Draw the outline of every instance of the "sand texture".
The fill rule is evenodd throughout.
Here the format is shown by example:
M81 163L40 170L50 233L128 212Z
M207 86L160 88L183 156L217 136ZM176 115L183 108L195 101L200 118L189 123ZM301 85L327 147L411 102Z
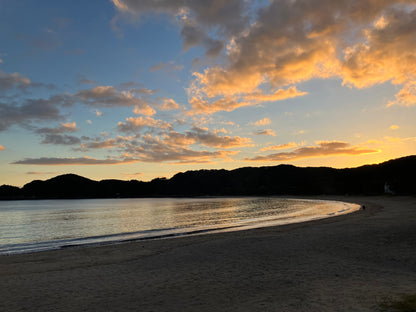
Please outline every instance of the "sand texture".
M347 197L340 200L364 204L367 209L348 215L300 224L235 232L150 241L141 241L97 247L72 248L64 250L0 257L0 311L377 311L378 304L386 297L416 293L416 197Z

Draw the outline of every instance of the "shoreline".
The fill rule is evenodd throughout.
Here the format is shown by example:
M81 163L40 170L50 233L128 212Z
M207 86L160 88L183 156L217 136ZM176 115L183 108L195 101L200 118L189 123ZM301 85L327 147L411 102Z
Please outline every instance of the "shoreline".
M267 217L263 215L252 218L240 219L236 221L217 225L214 224L202 226L180 227L172 227L168 229L150 230L139 230L122 233L96 234L96 236L74 237L69 236L64 239L56 240L52 239L35 242L19 243L0 246L0 256L7 255L27 254L41 252L74 248L91 247L96 247L129 242L137 242L150 240L175 238L198 235L207 235L226 232L241 231L257 228L279 226L287 224L308 222L355 212L362 208L358 204L332 200L314 199L310 199L299 197L276 196L262 197L241 196L227 197L209 196L211 197L197 197L185 198L185 200L202 199L228 199L232 198L245 200L252 199L275 199L287 201L297 201L306 202L311 201L315 204L322 202L331 205L331 209L325 208L319 210L315 213L304 213L305 209L300 210L293 214L287 213L278 213L275 215ZM8 250L6 246L10 246Z
M384 298L404 293L416 293L416 260L413 255L416 245L416 197L390 197L386 196L366 197L312 196L303 198L344 201L365 205L367 209L343 215L306 222L240 231L180 237L168 239L134 241L100 246L86 246L34 253L0 256L0 310L14 311L29 310L89 311L112 310L135 311L218 311L373 311L377 309L377 304Z

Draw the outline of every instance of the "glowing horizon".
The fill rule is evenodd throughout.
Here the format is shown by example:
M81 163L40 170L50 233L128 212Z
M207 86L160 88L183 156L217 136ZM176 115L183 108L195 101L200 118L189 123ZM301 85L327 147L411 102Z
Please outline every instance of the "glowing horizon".
M412 0L375 2L368 0L336 1L320 0L312 6L307 0L265 1L222 0L140 1L127 0L91 1L86 4L23 0L18 3L7 1L0 4L1 31L0 66L0 161L1 183L20 186L34 179L46 179L59 174L74 173L96 180L111 178L150 180L157 177L170 177L179 171L287 164L343 168L378 163L395 158L416 154L416 26L416 3Z

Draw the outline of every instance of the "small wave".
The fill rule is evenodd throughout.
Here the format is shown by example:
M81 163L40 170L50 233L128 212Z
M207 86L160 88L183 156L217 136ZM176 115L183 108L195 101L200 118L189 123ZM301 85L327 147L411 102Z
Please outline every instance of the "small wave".
M219 217L214 214L220 210L225 215L220 219L204 221L197 219L189 220L183 223L183 202L181 202L180 213L172 215L181 219L174 226L151 229L77 237L69 237L65 239L51 239L47 240L22 242L21 238L17 243L11 239L12 233L7 234L10 242L0 245L0 255L5 255L36 252L48 250L71 248L83 246L100 245L142 240L175 238L176 237L242 230L315 220L349 213L359 209L359 205L340 202L319 200L294 200L275 198L258 198L259 204L252 198L240 199L235 202L236 206L234 210L230 208L234 203L227 199L215 199L215 205L222 201L227 202L227 209L206 209L207 201L203 202L205 211L210 212L210 216ZM245 206L243 217L232 213ZM259 206L256 210L251 207L260 204L266 204L266 207ZM201 210L194 217L199 219ZM280 208L271 209L273 205ZM192 198L193 205L197 202Z

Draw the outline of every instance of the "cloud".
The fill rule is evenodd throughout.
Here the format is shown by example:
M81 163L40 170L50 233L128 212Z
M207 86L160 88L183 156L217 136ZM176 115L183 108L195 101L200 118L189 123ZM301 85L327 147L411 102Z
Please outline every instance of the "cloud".
M145 104L145 101L142 99L134 96L133 92L127 91L118 91L115 87L111 86L98 86L91 89L81 90L75 95L86 104L91 106L100 107L108 107L141 106Z
M193 127L192 129L183 134L175 132L171 132L164 138L163 142L174 145L184 146L194 144L200 144L209 147L229 149L230 148L250 146L252 145L251 139L247 138L242 138L238 136L233 137L227 136L220 136L215 133L211 132L207 129L197 127Z
M77 127L75 122L68 122L66 123L61 123L59 127L51 128L47 128L47 127L36 129L35 132L43 136L42 144L66 145L73 145L81 143L81 141L79 137L63 134L68 132L72 133L80 130Z
M168 162L172 164L211 163L216 159L229 160L231 159L229 157L238 153L238 151L228 151L218 150L220 151L192 150L187 148L165 144L157 140L149 140L140 146L134 147L131 151L133 155L137 155L137 159L143 162Z
M78 83L78 84L95 85L97 84L97 82L93 80L89 79L84 75L83 74L79 74L77 75Z
M151 95L160 91L161 90L153 90L143 87L145 86L141 83L140 83L133 81L128 81L130 82L121 83L118 88L122 90L127 90L134 93L138 94L147 95Z
M57 172L44 172L34 171L30 171L25 173L28 175L44 175L57 174Z
M261 94L260 92L250 93L245 96L231 95L224 96L216 99L218 95L217 93L219 89L214 90L200 89L194 83L189 90L190 96L189 102L191 105L192 110L188 112L188 115L203 114L212 114L221 111L232 111L241 107L257 105L266 101L278 101L292 98L305 95L307 93L297 90L295 86L287 89L281 89L277 90L272 94ZM245 88L241 85L241 90L237 93L241 93ZM211 96L206 96L206 92L212 92ZM229 86L223 86L219 88L229 89ZM214 100L210 100L210 98L215 98ZM199 84L197 79L196 84ZM224 92L228 94L228 91Z
M258 11L254 21L243 31L233 33L229 38L226 59L223 63L209 67L200 72L195 73L194 90L189 98L192 107L202 113L210 113L222 110L230 110L243 106L288 98L288 90L292 91L292 97L304 95L307 93L296 90L294 85L313 79L325 79L332 78L341 79L344 85L359 88L366 88L382 83L389 82L403 87L389 105L396 105L410 106L416 104L416 60L416 43L413 39L416 27L416 7L413 1L376 1L368 0L336 1L318 0L312 5L307 1L272 1ZM196 28L204 24L200 20L194 19ZM218 105L222 101L230 103L229 105ZM227 27L225 23L220 27Z
M0 151L2 151L6 150L4 146L2 145L0 145Z
M207 56L216 56L223 52L224 61L194 74L195 80L191 83L189 99L194 114L214 113L222 110L229 111L245 106L302 96L307 94L296 89L295 85L312 79L340 79L344 85L357 88L367 88L387 81L402 88L388 105L412 106L416 104L416 42L414 38L416 26L416 4L410 0L394 0L378 1L368 0L314 1L313 6L309 1L299 0L274 1L255 3L248 1L205 0L155 1L113 0L121 18L128 15L131 20L137 20L151 13L167 16L179 26L185 50L195 46L205 47Z
M73 104L73 100L70 96L64 95L51 96L49 99L27 99L20 105L16 103L6 104L0 102L0 131L4 131L9 127L13 125L27 125L33 122L52 121L63 119L63 117L60 113L59 106L67 106Z
M322 157L336 155L359 155L375 153L379 152L379 150L373 149L361 148L357 146L352 146L348 143L344 142L332 141L334 142L317 142L318 146L313 146L301 147L294 150L290 152L286 152L276 153L265 156L259 156L252 158L246 158L243 160L250 161L290 161L305 158L318 157Z
M146 96L151 95L156 91L143 88L138 89L136 88L138 84L134 82L130 82L121 85L122 91L112 86L99 86L89 89L81 90L75 94L74 98L81 100L85 104L94 107L134 107L134 114L151 116L157 113L152 106L166 110L174 108L176 103L172 100L170 100L172 103L167 102L164 98L161 99L162 103L158 103L150 100ZM100 111L96 109L97 116L103 115ZM139 95L143 95L145 97L137 96ZM134 89L126 89L132 87Z
M260 150L262 152L270 150L280 150L293 148L299 146L294 142L289 142L289 143L278 145L269 146L265 147Z
M176 110L180 108L179 104L176 103L175 100L174 100L170 98L160 98L159 101L159 103L155 104L155 107L162 111Z
M41 134L58 134L68 132L75 132L80 130L77 127L75 122L68 122L66 123L60 123L60 126L55 128L40 128L35 131L36 133Z
M255 135L261 135L276 136L275 132L274 131L270 129L265 129L267 130L258 130L253 133Z
M133 111L134 114L139 115L143 115L152 116L157 113L156 112L154 109L147 105L145 106L139 107L135 107Z
M124 17L128 20L139 20L150 13L167 15L177 24L181 27L180 33L182 37L184 51L194 46L201 45L205 47L207 56L217 56L225 45L224 41L234 35L242 32L249 24L250 20L247 13L248 9L248 2L237 0L217 0L213 1L197 0L188 0L170 1L168 0L156 1L113 0L113 3L118 10L119 14L116 18Z
M388 107L395 105L403 106L408 107L412 106L416 104L416 81L412 81L405 84L401 90L395 95L395 100L391 101L387 104L387 108Z
M263 126L271 124L271 122L270 118L264 118L260 120L259 120L254 123L255 126Z
M154 65L150 67L149 71L152 72L158 71L160 70L166 72L179 71L183 69L185 67L182 65L178 65L173 62L163 63L164 62L160 62L156 65Z
M81 143L81 142L80 138L74 136L61 134L45 134L43 140L40 142L43 144L65 145L73 145Z
M398 125L391 125L389 128L392 130L396 130L400 128Z
M32 85L30 79L18 73L7 73L1 70L0 71L0 91L3 91L14 88L24 89Z
M402 144L406 144L410 142L416 142L416 137L409 137L405 138L399 137L385 137L384 139L388 141L389 142L399 143Z
M208 57L216 57L220 54L223 49L225 45L223 41L218 39L215 39L206 34L202 27L198 25L192 20L188 20L183 23L183 26L181 31L181 35L183 42L183 49L186 51L191 48L195 46L204 46L206 50L205 55Z
M188 101L191 105L192 109L186 113L189 115L202 114L212 114L219 111L231 111L237 109L237 108L252 105L248 102L240 102L237 98L233 97L223 98L211 102L205 99L198 97L193 97Z
M117 138L111 138L103 141L97 140L90 142L86 143L82 143L80 147L73 150L80 151L84 151L92 149L104 149L119 148L123 148L125 147L127 142L129 142L133 141L133 137L127 137L117 136Z
M293 86L287 89L279 89L274 92L275 93L269 94L265 94L261 92L256 92L248 94L245 96L245 100L251 101L255 103L255 104L265 102L270 102L283 100L296 97L303 96L307 94L307 92L303 92L296 89L297 88Z
M126 118L126 122L119 122L117 126L117 129L122 132L137 132L146 127L158 129L164 129L162 130L170 129L172 128L171 124L161 120L156 120L150 117L128 117L130 118Z
M52 157L30 158L25 158L22 160L13 162L10 164L29 165L110 165L125 164L130 163L138 161L136 160L127 158L123 159L114 159L110 158L104 159L98 159L84 156L77 158L58 158Z

